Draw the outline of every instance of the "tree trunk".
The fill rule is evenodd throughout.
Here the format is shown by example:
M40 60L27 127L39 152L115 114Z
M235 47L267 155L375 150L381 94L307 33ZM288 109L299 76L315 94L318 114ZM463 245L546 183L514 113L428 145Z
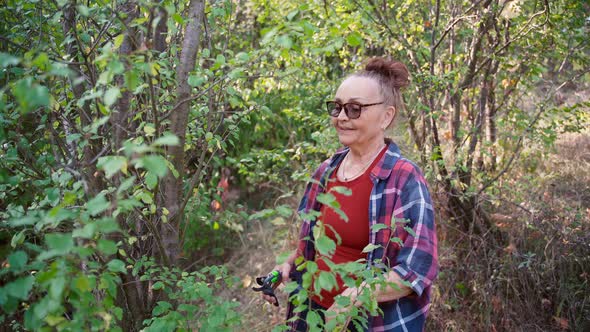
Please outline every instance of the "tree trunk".
M71 1L64 9L64 17L62 25L64 31L64 35L70 38L66 46L66 51L72 62L68 67L73 72L69 76L70 83L72 87L72 91L76 99L80 100L87 89L87 81L77 82L82 75L82 68L78 61L84 57L80 55L80 48L77 44L76 19L75 1ZM89 197L94 197L103 189L104 185L100 177L95 176L96 168L92 162L97 155L100 147L94 144L88 144L83 147L82 160L78 160L77 151L73 151L71 168L75 169L79 171L85 183L85 194ZM79 115L82 127L90 125L92 121L91 111L88 102L84 102L79 109Z
M169 212L169 223L160 223L160 229L165 253L164 262L170 265L177 265L181 250L181 245L179 239L179 226L182 220L183 214L181 210L181 203L183 199L183 180L185 172L185 157L184 146L186 139L186 132L190 103L189 99L192 89L187 80L191 71L194 69L201 36L201 26L204 16L204 5L203 1L192 0L189 5L189 22L186 28L176 76L178 84L176 92L176 103L170 114L170 129L179 139L179 144L168 148L167 153L178 174L176 178L169 172L162 183L163 201Z

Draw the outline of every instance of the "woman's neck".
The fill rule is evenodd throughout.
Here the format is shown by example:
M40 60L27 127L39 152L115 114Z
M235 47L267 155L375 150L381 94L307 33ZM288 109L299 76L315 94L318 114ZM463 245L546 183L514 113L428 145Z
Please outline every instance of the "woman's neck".
M383 148L384 142L383 138L374 140L370 143L362 146L350 146L349 159L352 163L357 164L364 164L370 159L374 158L377 153Z

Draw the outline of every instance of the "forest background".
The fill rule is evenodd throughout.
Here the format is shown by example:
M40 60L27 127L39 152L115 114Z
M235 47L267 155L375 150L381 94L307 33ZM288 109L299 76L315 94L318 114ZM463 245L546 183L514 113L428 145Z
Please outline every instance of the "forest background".
M404 92L407 107L391 136L424 171L435 201L441 270L435 286L428 331L505 331L590 330L590 75L590 5L584 1L523 1L357 0L335 1L250 0L202 1L4 0L0 10L0 297L2 330L203 330L270 330L284 318L284 305L276 310L250 290L254 277L268 273L278 256L294 247L300 222L294 210L310 172L339 146L322 103L331 97L342 77L360 67L368 57L388 55L407 64L413 84ZM328 277L321 286L329 287L332 281Z

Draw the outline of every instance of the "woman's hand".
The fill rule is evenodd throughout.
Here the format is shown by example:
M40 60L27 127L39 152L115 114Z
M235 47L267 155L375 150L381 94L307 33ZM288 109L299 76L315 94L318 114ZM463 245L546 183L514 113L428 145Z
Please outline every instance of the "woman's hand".
M326 310L326 316L325 314L326 323L335 318L339 314L343 312L348 312L350 308L340 307L335 301L332 306ZM347 288L339 295L350 298L350 305L353 305L359 307L362 305L362 302L357 299L359 291L359 288Z
M272 271L276 270L280 272L281 274L281 281L273 285L273 289L276 289L280 283L285 283L289 282L289 276L291 269L292 263L288 261L280 265L275 266ZM267 295L262 294L262 297L268 302L272 304L276 304L276 300L274 297Z

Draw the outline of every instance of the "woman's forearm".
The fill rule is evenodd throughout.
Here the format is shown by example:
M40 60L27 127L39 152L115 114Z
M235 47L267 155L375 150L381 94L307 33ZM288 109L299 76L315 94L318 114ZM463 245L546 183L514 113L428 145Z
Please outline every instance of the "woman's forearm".
M295 260L299 255L298 251L296 248L288 257L283 264L289 263L287 264L292 265L293 265Z
M398 274L394 271L390 271L386 276L386 281L391 284L385 285L377 285L374 294L376 298L377 302L386 302L399 299L406 296L411 294L413 291L410 287L404 284L404 282Z
M409 287L408 287L397 273L389 271L386 276L387 285L377 285L373 295L376 298L377 302L386 302L399 299L411 294L414 291ZM348 288L343 291L342 295L350 297L352 303L353 303L357 306L364 304L356 299L364 287L368 287L364 282L357 288Z

